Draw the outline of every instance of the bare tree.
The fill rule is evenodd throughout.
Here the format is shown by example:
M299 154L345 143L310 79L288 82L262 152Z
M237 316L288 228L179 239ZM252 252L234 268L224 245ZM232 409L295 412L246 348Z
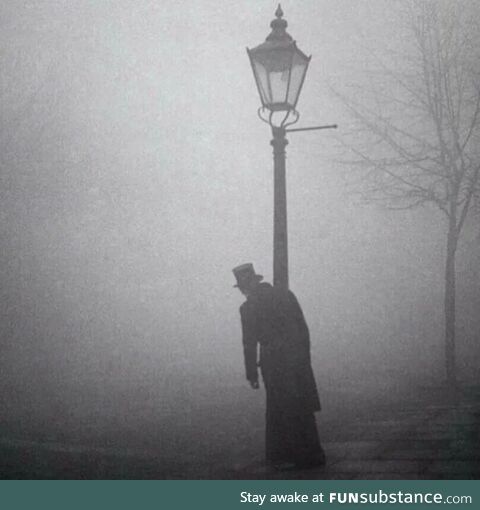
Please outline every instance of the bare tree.
M354 117L357 130L342 141L355 156L350 163L360 166L363 174L361 192L368 202L380 202L392 209L408 209L425 205L434 205L447 224L445 267L445 364L447 381L452 387L456 386L455 329L455 261L457 248L467 216L472 212L480 191L480 62L476 27L475 4L463 1L454 2L423 0L401 4L402 36L401 52L394 50L389 53L391 66L374 56L376 72L369 72L368 98L364 86L354 101L349 94L337 93Z

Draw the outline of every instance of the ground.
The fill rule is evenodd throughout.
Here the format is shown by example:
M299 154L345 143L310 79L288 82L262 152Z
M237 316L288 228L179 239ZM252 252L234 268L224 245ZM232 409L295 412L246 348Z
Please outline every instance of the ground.
M157 441L144 429L142 441L132 441L128 435L107 439L70 438L66 435L43 437L17 432L7 427L0 428L0 476L5 479L234 479L480 479L480 387L465 386L454 396L443 387L420 387L405 394L396 401L378 399L355 399L356 405L345 405L346 397L333 392L323 402L330 410L321 412L318 421L322 442L329 460L324 468L302 471L296 470L280 472L269 470L263 464L263 423L261 419L241 421L237 415L234 419L238 426L230 430L222 430L225 409L210 410L200 417L189 440L179 435L176 442Z

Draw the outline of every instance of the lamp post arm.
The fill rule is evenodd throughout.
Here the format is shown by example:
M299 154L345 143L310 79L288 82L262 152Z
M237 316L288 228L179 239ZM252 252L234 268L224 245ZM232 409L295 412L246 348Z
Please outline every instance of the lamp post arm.
M284 130L287 132L312 131L311 130L336 129L337 129L339 125L335 124L331 125L318 126L299 128L294 128Z

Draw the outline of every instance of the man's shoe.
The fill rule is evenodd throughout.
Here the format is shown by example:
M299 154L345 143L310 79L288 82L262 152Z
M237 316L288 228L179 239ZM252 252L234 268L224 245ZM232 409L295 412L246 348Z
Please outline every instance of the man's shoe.
M296 469L297 465L295 463L291 462L283 462L279 463L276 463L272 466L274 470L279 471L290 471Z
M304 460L296 462L295 465L297 469L312 469L316 468L323 467L326 465L326 457L324 453L321 454L323 455L316 457L318 458L312 459Z

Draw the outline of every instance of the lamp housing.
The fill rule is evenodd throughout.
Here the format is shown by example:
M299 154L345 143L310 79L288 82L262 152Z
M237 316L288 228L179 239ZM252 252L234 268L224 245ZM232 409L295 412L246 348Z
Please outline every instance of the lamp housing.
M283 18L283 12L279 4L275 14L276 18L271 23L272 32L268 36L265 42L252 49L247 49L248 54L263 107L268 109L272 112L295 110L306 74L311 57L307 56L297 47L296 43L286 31L287 23Z

